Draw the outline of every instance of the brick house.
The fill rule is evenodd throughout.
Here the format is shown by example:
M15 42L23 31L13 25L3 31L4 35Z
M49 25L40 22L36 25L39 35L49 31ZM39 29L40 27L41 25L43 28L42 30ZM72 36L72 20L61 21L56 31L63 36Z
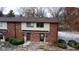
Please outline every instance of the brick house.
M25 42L29 41L33 41L38 42L39 41L48 42L55 43L57 38L58 32L58 23L55 19L51 18L41 18L27 17L0 17L0 39L2 40L3 38L3 40L7 38L14 37L21 39L24 39Z

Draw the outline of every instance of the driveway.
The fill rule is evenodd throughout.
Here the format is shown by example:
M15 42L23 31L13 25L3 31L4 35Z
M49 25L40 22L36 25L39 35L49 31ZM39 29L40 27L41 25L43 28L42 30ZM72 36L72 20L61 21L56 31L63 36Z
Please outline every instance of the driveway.
M67 41L70 40L77 40L75 41L79 42L79 32L69 32L59 31L58 34L58 39L62 39Z

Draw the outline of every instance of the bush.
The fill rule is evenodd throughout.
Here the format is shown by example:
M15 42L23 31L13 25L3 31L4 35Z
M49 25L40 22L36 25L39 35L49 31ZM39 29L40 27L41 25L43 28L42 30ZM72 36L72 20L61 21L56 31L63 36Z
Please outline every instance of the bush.
M9 42L13 45L19 45L24 43L24 40L19 39L15 38L9 38L7 39L8 41Z
M76 43L75 48L78 49L79 49L79 43Z
M61 39L60 38L57 42L57 46L61 48L66 49L67 47L66 41Z
M66 41L61 39L60 39L56 42L61 43L65 43L66 45Z
M11 43L11 40L12 42L13 38L6 38L5 42L6 41L7 41Z
M67 47L67 45L63 43L58 43L57 46L61 48L66 49Z
M75 40L69 40L68 43L69 46L75 48L75 47L77 43Z

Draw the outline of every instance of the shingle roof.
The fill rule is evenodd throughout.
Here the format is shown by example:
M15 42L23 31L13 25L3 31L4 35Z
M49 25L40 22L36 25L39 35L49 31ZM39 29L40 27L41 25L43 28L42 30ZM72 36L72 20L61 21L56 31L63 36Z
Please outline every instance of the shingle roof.
M31 17L0 17L0 22L52 22L57 23L57 20L52 18L43 18Z

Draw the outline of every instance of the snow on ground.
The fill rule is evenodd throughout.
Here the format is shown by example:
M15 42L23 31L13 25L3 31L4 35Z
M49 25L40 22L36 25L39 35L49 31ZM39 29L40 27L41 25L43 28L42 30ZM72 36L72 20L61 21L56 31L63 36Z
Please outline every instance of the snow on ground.
M75 41L79 42L79 32L67 32L59 31L58 34L58 39L63 39L67 41L70 40L77 40Z

